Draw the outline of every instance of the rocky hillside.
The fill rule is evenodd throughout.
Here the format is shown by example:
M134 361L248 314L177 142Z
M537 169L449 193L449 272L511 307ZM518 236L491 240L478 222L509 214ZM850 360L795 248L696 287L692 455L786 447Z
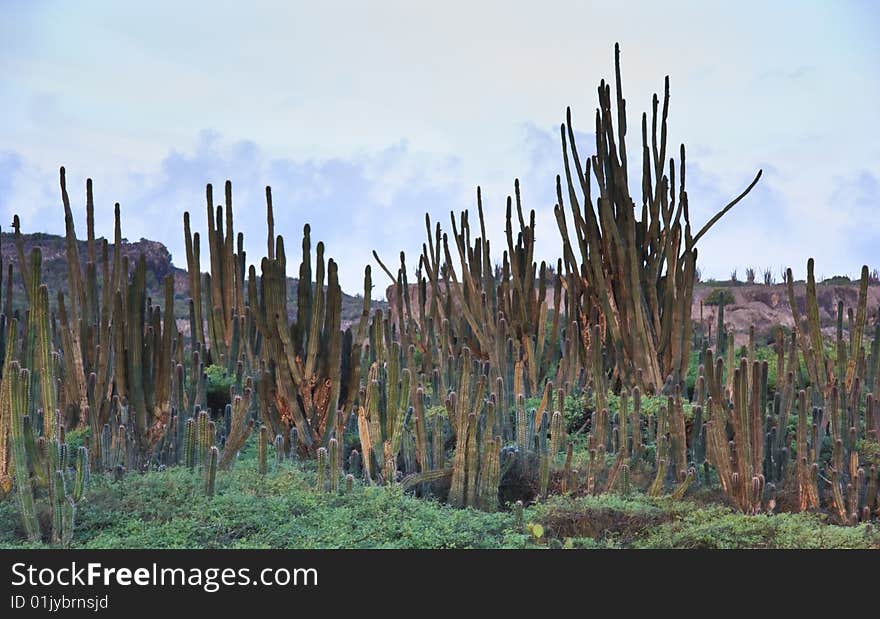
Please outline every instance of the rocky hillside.
M188 321L188 308L189 290L187 272L173 264L169 250L160 242L144 239L134 242L123 239L122 248L123 256L128 256L132 268L142 252L146 258L148 294L154 299L162 299L162 283L168 274L174 275L175 313L179 321ZM67 268L65 239L61 236L41 233L23 234L25 256L29 256L32 247L40 247L42 255L42 279L49 287L53 308L55 296L60 289L67 293ZM0 254L2 258L3 294L4 294L9 265L13 266L13 309L24 308L24 289L17 267L18 255L13 233L1 233L0 238ZM362 295L353 296L343 293L342 322L344 328L358 320L362 311ZM288 295L291 318L295 317L298 279L288 278ZM87 243L79 240L79 254L81 262L85 265L87 254ZM387 306L384 302L373 301L373 309ZM98 239L99 260L102 239ZM113 246L111 242L108 249L112 257ZM203 264L207 261L203 255Z
M755 325L757 336L769 339L775 327L780 326L791 328L794 324L787 289L784 284L770 285L744 285L717 287L710 285L699 285L695 288L692 312L693 320L699 320L702 314L703 325L711 326L713 333L717 322L717 306L706 304L710 296L722 290L732 295L732 299L724 306L724 324L735 329L737 345L745 343L750 326ZM858 301L858 283L835 283L817 283L817 295L820 323L826 336L834 336L836 329L838 303L842 301L845 313L848 308L855 308ZM869 325L873 325L880 303L880 285L870 285L868 289L867 302ZM805 314L806 284L802 281L794 284L795 300L801 315ZM874 334L870 330L868 336Z

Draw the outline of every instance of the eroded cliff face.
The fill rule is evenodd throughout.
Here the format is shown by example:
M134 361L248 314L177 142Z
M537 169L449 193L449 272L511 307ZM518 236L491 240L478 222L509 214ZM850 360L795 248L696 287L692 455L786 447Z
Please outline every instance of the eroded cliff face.
M175 292L185 293L186 287L185 272L174 268L171 255L166 246L160 242L144 239L134 242L124 239L121 245L122 256L128 257L130 268L133 270L141 253L145 256L148 278L148 292L155 300L162 297L156 296L161 289L161 284L169 273L175 275ZM41 275L43 283L48 285L53 306L58 292L68 293L68 278L66 244L63 236L40 233L21 234L26 259L34 247L39 247L42 255ZM3 275L4 279L8 276L8 264L13 266L13 306L17 307L24 302L24 292L17 266L18 262L18 250L13 234L2 233L2 244ZM87 242L82 240L78 242L79 258L83 269L88 259ZM98 238L96 242L99 273L101 267L103 238ZM113 250L113 243L108 243L108 255L112 260Z

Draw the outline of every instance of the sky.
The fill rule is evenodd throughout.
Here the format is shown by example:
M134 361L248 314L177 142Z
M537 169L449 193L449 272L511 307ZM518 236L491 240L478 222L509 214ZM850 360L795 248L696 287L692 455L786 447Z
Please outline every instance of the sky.
M880 84L880 6L873 2L493 2L247 2L154 2L144 3L0 0L0 226L21 215L23 231L64 232L57 168L65 165L79 233L85 235L85 178L94 179L97 235L112 236L114 202L121 203L123 236L163 241L178 266L185 266L182 214L190 210L195 230L206 232L205 185L232 181L236 231L244 231L249 262L265 254L265 185L272 185L277 232L285 236L290 274L295 275L303 223L339 264L340 283L347 293L361 293L364 266L373 264L374 298L382 298L388 281L370 256L373 248L392 266L403 249L413 270L425 236L424 213L448 229L450 213L476 207L476 187L481 185L490 241L503 245L505 201L518 177L525 207L536 211L537 258L555 261L561 250L554 214L555 176L563 170L559 126L571 105L575 129L582 131L581 154L595 151L591 138L598 82L613 77L613 45L620 42L622 76L630 127L628 150L639 153L638 120L670 75L669 151L686 144L691 218L697 228L747 186L759 168L765 172L757 187L700 241L699 266L704 277L728 278L733 271L791 268L802 277L808 257L815 257L817 276L857 275L862 264L880 268L880 131L877 119Z

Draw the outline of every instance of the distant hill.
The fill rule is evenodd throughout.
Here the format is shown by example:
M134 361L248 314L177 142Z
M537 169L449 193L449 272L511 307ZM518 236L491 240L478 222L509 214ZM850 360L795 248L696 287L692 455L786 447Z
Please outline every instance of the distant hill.
M170 253L163 243L146 239L133 242L123 238L122 245L122 255L128 256L132 269L141 253L145 256L147 271L147 293L158 304L163 299L162 283L168 274L174 274L175 314L178 321L186 321L186 325L181 324L181 328L188 327L189 314L188 310L189 288L187 272L173 264ZM66 244L64 236L41 233L22 234L26 257L33 247L40 247L42 254L42 281L49 286L51 303L54 309L58 290L68 293L67 277ZM5 290L8 265L13 264L13 309L23 309L25 305L23 284L17 267L18 256L13 233L1 233L0 238L0 253L2 257L3 295ZM342 313L343 329L359 320L362 310L362 295L351 296L343 292ZM288 306L291 319L295 317L298 279L288 277ZM81 264L85 265L87 258L87 242L80 239L78 248ZM387 308L386 302L372 301L371 310ZM99 273L103 238L98 238ZM109 242L109 251L112 259L113 244ZM203 255L202 264L207 263L207 257Z

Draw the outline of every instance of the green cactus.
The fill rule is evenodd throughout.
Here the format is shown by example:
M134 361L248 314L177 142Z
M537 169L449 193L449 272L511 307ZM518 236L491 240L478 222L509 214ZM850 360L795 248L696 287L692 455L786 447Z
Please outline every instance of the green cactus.
M83 499L90 475L90 469L88 449L84 446L80 446L77 450L76 465L74 484L72 495L74 502L78 503Z
M319 492L323 492L325 489L325 479L327 464L327 450L322 447L317 450L317 478L316 487Z
M219 451L217 447L213 445L210 448L205 470L205 492L206 496L210 497L214 496L216 475L219 459Z
M349 456L349 473L357 478L362 476L360 453L355 449L356 450L352 450Z
M35 542L40 541L41 537L30 474L31 465L29 461L27 444L29 431L25 427L25 422L30 379L30 372L26 369L22 369L16 361L8 363L3 379L4 386L1 403L3 410L3 416L10 419L9 432L12 456L14 479L24 530L30 541Z
M546 498L548 495L548 490L550 474L550 469L549 454L543 451L539 456L539 493L542 498Z
M53 440L58 427L57 414L55 364L52 359L52 344L49 326L49 312L48 287L44 284L39 287L36 296L36 302L29 321L36 326L36 337L35 366L39 382L43 420L44 434L48 440Z
M282 435L278 434L275 438L273 442L274 451L275 457L275 469L277 472L280 468L285 458L284 449L284 440Z
M628 496L631 491L630 472L630 468L628 464L624 464L621 466L620 483L620 491L623 496Z
M566 440L565 422L561 411L555 411L552 415L550 425L550 437L549 454L551 464L555 463L558 454ZM621 415L621 419L625 419L625 415Z
M329 491L334 494L338 493L340 474L339 463L338 442L335 437L329 440Z
M211 421L209 413L204 410L200 410L196 416L196 440L195 465L200 467L204 466L207 461L210 448L214 443L213 421Z
M54 544L69 546L73 535L76 504L83 500L88 479L89 456L86 447L77 448L72 492L68 492L67 477L71 467L71 448L64 440L63 426L58 426L55 438L50 439L45 436L36 437L34 425L28 413L31 385L29 370L20 367L17 361L11 361L6 365L0 389L0 417L9 420L9 442L11 447L15 489L24 530L29 540L36 543L46 538ZM34 492L39 488L44 488L50 516L50 530L43 534L38 516L37 498L44 495L41 491Z
M514 523L516 531L522 531L524 526L523 508L524 508L523 502L521 500L517 500L514 505Z
M241 395L235 395L229 408L229 416L230 422L219 467L225 470L231 466L237 455L248 439L254 427L254 420L249 418L251 403L252 391L248 382Z
M198 457L197 454L198 450L197 443L197 434L196 420L191 418L186 421L184 445L185 445L185 464L188 468L192 469L196 466Z
M265 476L268 471L267 453L269 441L269 427L262 425L258 433L257 451L258 471L261 476Z
M306 454L313 455L318 447L327 445L336 424L336 413L350 393L342 394L342 359L351 357L351 339L341 337L341 291L338 281L337 265L332 259L325 262L323 243L317 243L315 279L312 283L310 227L305 225L303 235L303 252L297 296L297 319L288 324L287 300L286 258L281 237L276 238L274 254L261 260L261 294L257 292L257 277L254 268L249 272L248 281L249 306L262 342L261 354L270 371L261 376L258 391L263 409L274 431L288 437L291 426L296 427L299 434L298 448Z

